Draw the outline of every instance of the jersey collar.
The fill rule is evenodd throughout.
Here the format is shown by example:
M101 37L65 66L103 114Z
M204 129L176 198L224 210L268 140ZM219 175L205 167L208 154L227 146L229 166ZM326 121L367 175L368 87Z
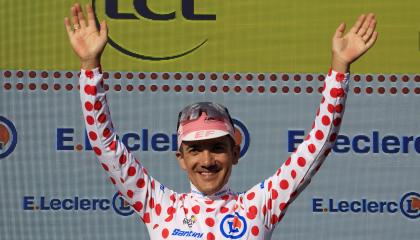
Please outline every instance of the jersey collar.
M223 196L231 193L231 188L230 190L229 182L226 183L220 190L213 194L209 195L207 195L199 191L195 185L191 182L190 181L191 190L191 194L192 194L199 197L214 198L219 198Z

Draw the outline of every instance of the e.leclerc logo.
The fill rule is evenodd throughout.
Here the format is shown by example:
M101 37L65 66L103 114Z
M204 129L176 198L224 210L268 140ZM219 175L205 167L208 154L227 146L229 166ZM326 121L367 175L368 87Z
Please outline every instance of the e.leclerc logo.
M66 198L58 198L43 196L38 197L34 196L24 196L22 203L23 210L38 211L107 211L114 210L114 212L121 216L128 216L133 215L134 211L124 199L116 192L112 198L88 198L77 196Z
M150 151L158 152L177 151L177 134L172 132L172 134L161 132L156 132L147 128L145 128L138 132L132 132L124 133L120 138L129 151L141 151L145 152ZM85 134L83 144L79 143L75 143L75 128L57 128L56 135L56 149L59 151L73 151L92 150L87 134ZM250 135L246 125L236 119L232 119L235 126L236 141L241 147L240 156L243 157L248 150L250 143Z
M420 154L420 135L415 136L409 135L382 134L378 131L374 130L370 133L366 133L353 135L348 135L344 133L337 136L335 144L332 149L333 153L343 154L347 153L364 154L406 154L411 153ZM302 130L288 130L288 152L293 152L298 145L298 144L302 143L305 137L305 132Z
M241 216L239 213L235 212L235 214L229 214L225 216L222 220L220 224L220 230L223 236L228 239L238 239L240 238L246 233L247 229L247 223L245 217Z
M17 132L13 122L2 116L0 116L0 159L6 158L8 156L13 152L17 144Z
M411 219L418 219L420 216L420 194L416 192L408 192L401 197L399 201L391 200L372 200L365 198L354 200L341 200L330 198L329 199L319 198L316 197L312 199L312 213L338 214L384 214L386 213L391 214L395 214L399 212L405 217Z
M180 0L176 1L158 0L159 1L136 0L129 1L107 0L92 0L92 4L94 8L97 24L99 19L106 19L110 29L108 43L113 47L124 54L139 59L155 61L167 60L179 58L191 53L203 46L209 40L204 32L203 34L203 29L208 29L216 19L216 15L212 9L215 9L213 1ZM131 36L126 36L128 32Z

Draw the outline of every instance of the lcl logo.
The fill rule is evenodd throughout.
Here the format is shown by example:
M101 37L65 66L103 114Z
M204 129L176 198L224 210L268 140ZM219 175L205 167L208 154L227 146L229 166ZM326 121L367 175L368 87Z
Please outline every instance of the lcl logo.
M133 5L138 14L144 18L152 20L172 20L176 18L176 13L175 11L168 13L158 13L150 9L147 3L147 0L133 0ZM182 14L185 19L190 20L216 20L216 15L210 14L196 14L194 6L195 4L195 0L181 0L182 4ZM106 0L105 6L107 16L113 19L139 19L135 14L131 13L120 13L118 9L118 0Z
M156 9L150 6L152 1L142 0L132 0L132 10L128 12L126 7L124 12L121 8L121 1L117 0L105 0L104 3L105 16L109 19L117 21L138 20L140 24L149 21L156 21L161 22L165 21L170 22L180 18L190 22L193 21L216 21L216 15L211 13L205 13L201 10L198 14L197 7L195 5L195 0L181 0L181 14L174 10L175 8L170 11L165 12L154 10ZM186 55L196 50L206 43L208 39L204 39L185 50L178 53L165 56L155 56L148 54L144 54L131 50L126 47L124 47L110 36L108 37L108 43L117 50L129 56L145 60L150 60L155 61L175 59ZM96 17L98 16L96 0L92 0L92 4L94 8ZM155 46L161 48L164 46ZM178 16L182 15L182 17Z

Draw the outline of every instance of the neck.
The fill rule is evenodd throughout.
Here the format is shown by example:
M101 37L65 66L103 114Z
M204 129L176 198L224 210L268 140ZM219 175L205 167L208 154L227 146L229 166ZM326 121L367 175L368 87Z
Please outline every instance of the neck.
M198 189L194 184L190 182L191 189L191 193L198 196L205 197L220 197L226 194L231 192L229 185L229 182L225 184L222 188L217 191L213 193L209 194L204 193L199 190Z

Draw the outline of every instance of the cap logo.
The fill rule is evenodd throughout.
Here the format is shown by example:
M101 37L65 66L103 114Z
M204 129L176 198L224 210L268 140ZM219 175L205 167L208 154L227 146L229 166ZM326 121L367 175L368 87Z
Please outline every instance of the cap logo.
M201 130L203 131L198 131L196 132L194 137L195 139L199 139L204 137L208 137L214 134L216 132L213 130Z

